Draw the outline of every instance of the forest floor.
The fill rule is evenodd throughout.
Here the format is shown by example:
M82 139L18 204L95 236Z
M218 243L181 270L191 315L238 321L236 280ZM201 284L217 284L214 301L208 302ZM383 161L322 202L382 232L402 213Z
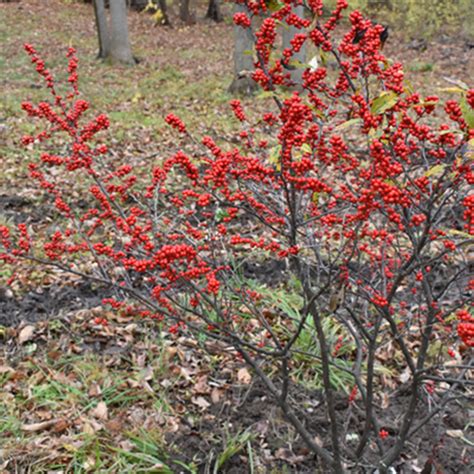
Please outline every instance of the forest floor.
M17 273L11 289L4 284L12 275L11 267L0 267L0 473L122 473L133 472L318 473L314 459L276 409L272 408L264 389L228 348L215 343L166 334L158 325L105 311L99 306L103 294L78 279L33 267ZM31 151L20 148L20 138L35 128L21 110L21 101L46 98L21 44L33 43L53 70L62 74L66 46L76 46L80 60L80 88L94 111L108 113L113 124L105 139L117 159L148 168L158 157L167 156L183 146L163 120L170 111L180 116L197 137L209 135L219 140L232 138L239 125L227 105L231 97L226 90L232 79L232 18L226 7L226 21L218 25L204 20L204 5L200 5L197 25L182 26L172 13L174 28L156 26L150 15L130 13L130 32L135 56L141 61L134 67L112 66L96 61L97 43L92 6L65 0L23 0L17 3L0 3L0 83L4 93L0 105L0 223L28 221L39 233L54 225L54 216L27 176L26 167ZM385 55L404 62L410 82L426 94L451 94L445 89L471 81L474 68L473 42L441 35L434 41L406 38L395 31L386 45ZM468 421L472 412L464 404L455 404L443 417L426 426L418 444L409 445L399 465L399 473L423 472L429 458L440 473L472 473L472 426ZM319 403L320 373L303 373L292 397ZM394 395L383 409L387 418L394 418L403 401L398 371L388 372L384 383ZM306 419L319 429L324 443L328 422L316 411ZM268 106L268 98L245 98L242 103L257 112ZM341 419L352 416L343 387L339 391ZM93 323L97 316L107 316L107 327ZM416 417L427 415L421 409Z

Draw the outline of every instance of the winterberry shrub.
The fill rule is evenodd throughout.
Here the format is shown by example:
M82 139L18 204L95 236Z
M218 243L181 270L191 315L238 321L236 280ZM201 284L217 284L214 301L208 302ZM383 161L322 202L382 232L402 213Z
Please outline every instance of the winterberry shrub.
M62 97L49 70L31 44L24 46L54 98L48 102L22 104L27 115L48 122L48 127L37 135L24 137L24 145L59 139L63 152L44 151L37 162L29 163L30 175L49 197L58 214L57 230L40 243L25 224L0 230L4 262L34 261L80 275L115 290L115 297L103 301L118 311L159 319L173 333L186 333L218 339L253 369L325 471L342 472L367 464L385 472L399 457L405 445L463 387L469 349L474 343L474 323L470 296L474 283L469 276L469 250L474 232L473 156L474 152L474 90L457 89L458 99L442 102L434 95L424 97L405 83L402 65L386 58L380 51L382 27L354 11L349 15L350 25L344 35L336 30L348 1L340 0L329 18L322 19L322 0L309 1L313 19L295 17L290 0L271 13L263 2L246 2L248 13L264 18L256 32L244 14L234 19L255 37L255 80L273 101L260 119L250 124L241 102L233 99L231 107L242 126L237 145L203 137L201 152L191 156L181 151L153 163L147 173L138 173L130 164L107 161L107 146L99 142L96 135L110 125L103 113L88 121L84 117L89 105L78 92L77 61L73 48L68 51L70 93ZM292 402L293 373L302 357L321 371L325 409L329 422L322 444L305 424L304 408ZM403 413L388 426L380 411L379 357L389 349L394 355L389 368L402 373L409 395ZM303 84L295 92L286 64L305 42L314 46L321 58L333 58L337 72L314 63L303 71ZM336 407L333 375L342 372L348 377L346 404L363 422L350 428ZM282 23L301 29L292 42L292 50L276 55L277 28ZM298 295L299 305L275 304L271 291L282 288ZM249 275L249 265L273 268L270 283ZM192 138L181 118L170 113L165 121L184 137ZM80 208L66 180L88 187ZM432 411L415 423L416 410L429 405ZM328 322L338 325L337 338L328 330ZM357 433L355 443L347 438L349 428Z

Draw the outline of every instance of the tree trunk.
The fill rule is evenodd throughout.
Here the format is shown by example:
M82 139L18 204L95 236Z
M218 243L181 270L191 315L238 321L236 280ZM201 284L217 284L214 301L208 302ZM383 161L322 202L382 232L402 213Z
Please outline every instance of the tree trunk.
M302 76L305 69L301 66L306 63L306 42L298 53L294 53L290 60L290 65L289 63L291 82L297 87L302 85ZM305 32L302 30L291 26L287 26L283 31L282 38L283 36L283 48L292 48L291 41L296 34ZM304 18L304 8L303 4L298 6L292 6L292 12L301 18Z
M206 18L208 18L216 22L220 22L223 21L223 18L220 7L220 0L210 0L209 2L208 9L206 14Z
M107 22L107 18L105 10L104 0L94 0L93 2L96 24L98 35L99 47L98 58L104 59L109 55L110 49L110 41L109 30Z
M135 64L135 60L132 54L129 40L127 20L127 10L125 0L110 0L110 17L111 33L110 52L109 56L112 62L118 62L126 64Z
M234 78L229 88L229 92L239 94L250 95L258 89L258 85L250 76L254 69L254 62L253 55L247 53L253 50L253 41L249 29L234 24ZM245 13L250 17L250 13L245 4L240 4L236 3L234 7L234 13Z
M195 17L194 13L191 12L191 0L181 0L180 3L180 14L179 12L180 19L188 25L194 24L195 22Z
M168 16L167 5L166 0L158 0L158 4L163 15L163 25L170 26L172 26Z

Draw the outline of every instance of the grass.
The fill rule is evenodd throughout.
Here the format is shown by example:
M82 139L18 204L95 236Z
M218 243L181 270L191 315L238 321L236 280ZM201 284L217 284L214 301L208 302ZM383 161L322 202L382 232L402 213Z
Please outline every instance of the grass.
M414 61L408 65L408 70L412 72L419 73L431 72L435 69L435 65L434 64L430 62L418 61Z
M251 443L254 436L248 431L244 431L233 436L229 436L227 440L225 441L223 450L217 455L213 470L213 474L218 474L229 460L234 456L243 450L247 450L249 459L250 466L252 466L253 462ZM253 471L251 467L249 471Z

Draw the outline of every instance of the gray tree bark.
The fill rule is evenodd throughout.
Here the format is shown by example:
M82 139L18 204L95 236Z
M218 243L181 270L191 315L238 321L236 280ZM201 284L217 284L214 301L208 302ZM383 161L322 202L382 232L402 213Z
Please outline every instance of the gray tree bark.
M110 39L109 30L107 22L107 18L105 10L104 0L94 0L93 2L96 24L98 34L99 50L98 54L98 58L105 59L109 55L110 49Z
M195 15L192 11L192 0L180 0L180 8L179 13L180 19L188 25L194 24L196 21Z
M249 54L253 49L253 41L249 29L234 25L234 78L229 88L229 92L239 94L250 95L258 89L258 84L249 76L254 70L254 63L253 54ZM251 17L250 13L245 4L238 4L236 3L234 7L234 13L246 13L249 18Z
M306 63L306 42L302 47L299 52L294 54L290 60L290 74L291 80L296 87L301 86L302 84L302 77L304 69L301 65ZM292 48L291 43L290 43L296 34L304 32L303 30L290 26L289 26L284 29L282 34L283 48ZM292 12L301 18L304 18L304 6L302 5L292 7Z
M135 64L135 59L132 54L129 39L127 19L127 9L125 0L110 0L110 29L111 35L109 59L110 58L112 62L117 62L127 64Z

